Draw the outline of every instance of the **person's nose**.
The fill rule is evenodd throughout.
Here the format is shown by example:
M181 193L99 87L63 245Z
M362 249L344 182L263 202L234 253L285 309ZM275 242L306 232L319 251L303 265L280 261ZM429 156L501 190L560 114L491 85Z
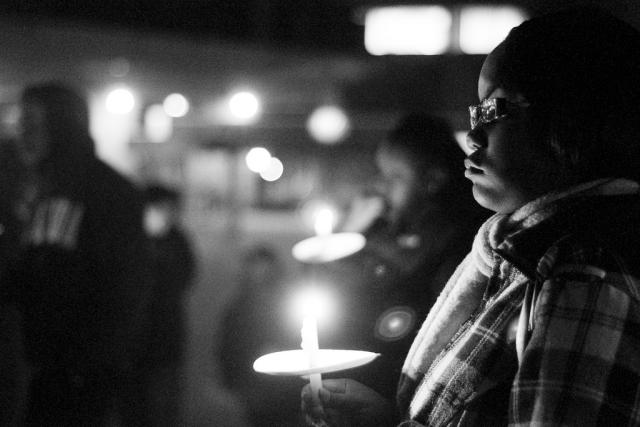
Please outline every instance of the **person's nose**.
M479 125L474 128L467 133L466 142L466 146L465 153L469 156L481 148L486 147L486 135Z

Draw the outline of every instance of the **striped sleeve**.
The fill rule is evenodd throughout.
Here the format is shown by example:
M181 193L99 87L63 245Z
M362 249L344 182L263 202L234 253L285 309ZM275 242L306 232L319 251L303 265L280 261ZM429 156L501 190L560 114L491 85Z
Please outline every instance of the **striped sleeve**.
M627 291L631 278L618 274L608 274L599 268L582 265L562 269L543 284L534 314L534 328L523 354L522 362L513 384L509 409L510 425L518 426L541 425L614 425L619 426L640 424L640 308L637 300Z

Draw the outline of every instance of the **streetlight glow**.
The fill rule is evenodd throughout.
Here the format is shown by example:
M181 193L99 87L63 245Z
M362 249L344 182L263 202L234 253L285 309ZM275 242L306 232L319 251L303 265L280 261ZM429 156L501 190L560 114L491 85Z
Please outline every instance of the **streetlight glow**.
M132 93L129 89L125 88L119 88L113 90L107 95L106 100L106 107L108 112L116 114L126 114L132 111L135 104L135 99Z
M449 47L451 37L452 15L448 9L442 6L430 5L400 5L394 6L374 7L367 11L365 18L365 48L371 55L435 55L444 53Z
M328 144L333 144L339 142L345 137L349 130L349 119L342 109L336 106L326 105L317 108L309 117L307 121L307 129L311 136L318 142Z
M252 147L249 151L245 157L245 162L249 170L255 173L260 173L265 170L270 166L271 158L271 154L266 148L262 147Z
M177 118L185 116L188 112L190 108L189 102L182 94L176 93L172 93L165 98L163 105L164 110L168 116L172 117Z
M257 96L250 92L244 91L233 94L229 100L229 109L234 117L242 121L249 121L257 116L260 109L260 103Z
M271 157L268 167L264 170L260 172L261 178L265 180L270 182L278 180L282 176L284 169L282 162L276 157Z

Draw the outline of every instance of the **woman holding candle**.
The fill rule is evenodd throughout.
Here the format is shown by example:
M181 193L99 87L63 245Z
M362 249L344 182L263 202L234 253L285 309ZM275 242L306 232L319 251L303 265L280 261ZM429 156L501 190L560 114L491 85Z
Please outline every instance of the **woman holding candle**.
M313 406L303 389L303 408L310 419L323 419L331 425L394 425L416 426L541 425L639 425L640 419L636 397L640 391L640 340L637 335L640 319L640 146L640 34L630 26L598 10L574 9L532 19L515 28L484 62L478 84L479 105L470 107L471 120L465 176L472 181L475 201L496 213L480 227L470 253L456 270L428 316L405 361L398 391L399 412L396 418L383 398L351 380L324 381L320 396L322 406Z
M343 319L335 331L322 337L323 346L330 348L356 348L381 354L375 361L355 371L353 378L371 387L384 397L393 398L404 360L420 325L453 271L469 250L476 230L487 216L487 211L479 208L471 196L470 183L459 173L464 157L446 120L425 113L413 112L402 116L376 148L375 159L378 174L353 201L351 209L340 230L362 233L366 238L366 245L360 252L339 261L324 264L319 267L331 278L325 282L335 284L343 305Z

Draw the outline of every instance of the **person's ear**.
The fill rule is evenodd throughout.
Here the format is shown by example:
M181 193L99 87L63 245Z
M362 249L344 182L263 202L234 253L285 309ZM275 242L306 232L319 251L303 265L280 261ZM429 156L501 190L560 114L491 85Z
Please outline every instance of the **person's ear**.
M585 119L569 107L562 106L553 111L550 111L542 122L548 121L548 126L542 132L541 137L551 149L551 157L557 161L558 167L564 174L578 176L587 174L591 168L591 161L594 157L593 151L596 146L597 136L593 122L585 123Z

